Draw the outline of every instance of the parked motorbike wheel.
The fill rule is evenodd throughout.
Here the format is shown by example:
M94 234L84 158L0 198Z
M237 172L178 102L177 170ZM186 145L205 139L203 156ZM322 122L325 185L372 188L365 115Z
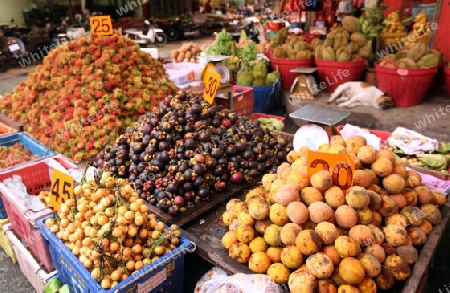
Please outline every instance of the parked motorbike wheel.
M155 45L158 47L163 47L167 42L168 38L166 34L164 33L157 33L155 39Z
M168 32L167 37L168 35L168 40L170 41L174 41L178 39L179 39L180 35L179 37L179 31L178 33L177 29L173 28L174 29L169 29Z
M194 33L192 37L195 39L200 38L202 34L201 30L199 28L195 30L194 29Z

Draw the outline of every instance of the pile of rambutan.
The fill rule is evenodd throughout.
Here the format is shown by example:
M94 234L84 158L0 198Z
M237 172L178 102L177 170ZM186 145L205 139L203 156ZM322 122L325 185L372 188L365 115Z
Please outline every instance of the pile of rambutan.
M167 78L161 61L140 50L139 44L118 34L103 36L92 35L73 40L57 47L44 58L42 65L38 65L35 72L29 74L28 79L20 83L13 92L5 95L0 103L0 111L15 120L27 125L26 130L42 143L48 147L73 159L79 161L93 157L108 144L113 142L117 136L121 132L141 115L154 109L164 97L174 94L177 90L176 85Z

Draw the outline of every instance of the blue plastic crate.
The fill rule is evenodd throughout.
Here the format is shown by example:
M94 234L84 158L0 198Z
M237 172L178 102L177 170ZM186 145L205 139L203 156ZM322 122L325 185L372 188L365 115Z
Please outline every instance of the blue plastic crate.
M32 139L23 132L20 132L0 137L0 146L11 146L17 143L20 143L34 155L38 155L39 159L33 160L32 161L38 160L55 155L55 153L47 148L39 144L39 143ZM4 207L4 203L0 197L0 219L5 219L8 217ZM20 164L6 168L0 170L0 172L6 171L22 165L27 163L22 163L24 164Z
M280 81L275 81L274 85L264 86L253 86L253 101L253 113L268 113L274 109L278 95L280 86Z
M60 279L63 284L68 284L72 293L122 293L155 292L180 293L184 292L183 288L184 276L184 255L188 252L192 252L195 246L184 237L180 237L180 246L151 264L142 268L139 272L132 275L113 288L108 290L102 289L98 282L92 278L89 271L82 265L78 259L45 225L45 220L53 216L51 216L38 220L38 224L40 232L49 243L50 251Z
M17 143L20 143L34 155L38 155L40 159L35 159L37 160L56 155L53 151L40 144L36 141L24 133L20 132L0 137L0 146L11 146ZM9 169L22 165L22 164L17 165L13 166L0 170L2 172Z

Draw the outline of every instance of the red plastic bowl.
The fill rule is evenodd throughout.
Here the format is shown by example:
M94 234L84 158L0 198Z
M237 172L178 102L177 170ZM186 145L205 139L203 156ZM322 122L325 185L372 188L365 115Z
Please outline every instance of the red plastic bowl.
M358 57L362 59L358 60L345 62L316 60L315 62L318 70L319 79L320 81L319 88L328 93L333 93L338 86L346 82L352 81L356 81L361 80L361 77L364 71L365 63L365 59L362 57ZM322 86L324 82L326 86Z
M409 107L417 105L421 103L432 84L438 68L437 66L429 68L417 69L398 69L393 61L394 68L389 68L382 66L380 66L378 61L375 65L377 85L379 89L392 97L396 105L400 107Z
M308 59L294 59L276 58L271 54L269 54L268 57L270 60L270 65L272 70L274 71L278 68L281 75L281 88L285 90L290 90L291 87L295 79L298 75L298 73L293 73L289 71L296 68L304 67L308 68L313 66L314 62L314 58Z
M450 93L450 67L446 65L444 67L445 78L445 82L447 90L447 93Z

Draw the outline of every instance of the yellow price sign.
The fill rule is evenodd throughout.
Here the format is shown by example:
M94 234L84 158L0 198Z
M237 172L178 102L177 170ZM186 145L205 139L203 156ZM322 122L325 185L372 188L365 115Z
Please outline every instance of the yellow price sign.
M52 173L52 180L50 194L50 201L49 205L55 209L56 211L60 211L60 207L62 203L69 199L73 197L74 180L71 176L62 172L58 170L54 169Z
M212 104L216 95L218 89L220 85L220 74L219 74L215 71L215 67L213 63L209 63L205 69L203 80L205 87L203 95L203 98L210 104Z
M106 35L112 35L114 32L110 15L103 15L101 16L91 16L90 19L90 26L92 33L99 35L105 36Z

